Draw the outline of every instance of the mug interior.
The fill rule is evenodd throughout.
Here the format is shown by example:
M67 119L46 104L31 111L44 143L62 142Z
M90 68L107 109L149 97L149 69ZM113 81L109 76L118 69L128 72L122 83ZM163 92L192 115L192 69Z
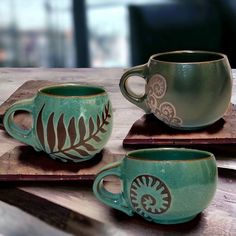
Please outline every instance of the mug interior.
M197 63L204 62L215 61L220 60L224 58L224 55L223 55L219 53L208 52L188 51L181 51L179 52L162 53L155 55L154 55L152 59L164 62L181 63Z
M105 90L102 88L94 86L76 85L69 84L67 85L63 85L46 87L41 89L40 92L46 95L59 96L67 97L68 96L76 96L80 97L89 96L99 95L105 93Z
M176 161L199 160L207 158L211 156L212 156L212 154L208 152L199 150L189 149L182 149L168 148L164 148L162 149L146 149L134 151L133 151L127 154L128 158L141 160L158 161Z

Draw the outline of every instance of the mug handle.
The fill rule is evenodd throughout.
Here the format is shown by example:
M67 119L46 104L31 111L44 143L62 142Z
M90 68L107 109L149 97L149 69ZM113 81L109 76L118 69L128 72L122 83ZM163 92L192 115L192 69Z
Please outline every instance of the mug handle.
M146 73L147 69L148 69L147 64L142 64L144 65L141 65L133 67L124 73L121 78L119 84L121 92L125 98L129 101L142 109L147 113L149 113L151 112L149 107L147 105L145 99L146 101L146 94L140 97L131 90L127 83L128 79L132 76L138 76L142 78L146 81L147 81Z
M14 121L14 115L16 111L26 111L32 114L32 111L34 106L33 99L26 99L22 100L13 104L13 105L9 107L4 116L3 122L5 130L13 137L18 140L22 142L30 145L34 147L34 140L35 142L34 136L32 131L33 129L32 128L30 129L25 130L19 127Z
M133 211L129 207L126 200L125 199L122 192L117 194L112 193L108 191L104 188L103 179L107 176L111 175L116 176L120 179L121 179L121 167L120 169L121 162L116 162L108 165L103 168L97 175L94 182L93 187L93 191L95 195L99 200L107 205L112 207L125 213L130 216L132 216L133 215Z

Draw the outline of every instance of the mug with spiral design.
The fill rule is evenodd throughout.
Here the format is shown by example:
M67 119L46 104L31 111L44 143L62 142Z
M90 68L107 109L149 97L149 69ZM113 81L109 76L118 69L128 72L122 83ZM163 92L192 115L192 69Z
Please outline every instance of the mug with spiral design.
M231 69L226 55L219 53L203 51L175 51L152 55L146 64L131 68L124 73L120 81L120 89L125 98L148 113L153 113L157 118L173 128L191 130L203 128L214 123L224 115L230 103L232 87L232 80ZM141 76L146 82L145 92L143 96L139 96L132 91L132 87L128 85L128 79L132 76Z
M45 87L40 89L35 97L31 99L25 99L17 102L8 108L4 117L4 126L7 132L12 136L22 142L32 146L37 151L43 151L47 153L54 159L59 159L65 162L67 161L80 162L89 160L102 150L109 138L112 130L112 111L111 104L106 91L102 88L95 86L75 84L62 84L58 85ZM26 130L22 128L14 122L14 114L18 111L23 111L31 113L33 121L32 128Z
M175 224L189 221L206 208L211 201L215 193L217 184L217 168L215 158L213 154L205 151L191 149L177 148L156 148L152 149L146 149L129 152L122 161L107 165L96 176L93 187L94 194L102 202L131 216L135 213L140 215L147 220L162 224ZM111 175L115 175L121 180L122 186L121 193L112 193L105 189L103 182L104 178Z

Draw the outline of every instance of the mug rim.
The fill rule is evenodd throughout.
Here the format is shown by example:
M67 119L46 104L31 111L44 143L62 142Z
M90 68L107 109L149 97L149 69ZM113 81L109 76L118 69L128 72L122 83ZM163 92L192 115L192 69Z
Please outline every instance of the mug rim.
M170 64L204 64L208 63L217 62L227 59L227 57L225 54L218 52L211 51L197 50L176 50L174 51L168 51L155 54L151 55L150 57L150 61L165 63ZM168 61L157 59L155 59L155 57L164 56L162 55L179 54L185 54L183 53L188 54L194 54L198 53L199 54L203 54L216 55L221 57L221 58L213 60L200 61L190 62L184 62L172 61Z
M65 98L91 98L101 96L106 96L107 94L106 90L102 87L95 85L88 84L70 83L61 83L63 84L59 84L44 86L38 89L38 94L40 94L46 96L52 97ZM88 95L71 95L67 96L65 95L51 94L44 91L44 90L54 88L59 88L62 87L75 87L97 89L101 90L101 92L96 93Z
M166 147L165 147L161 148L155 148L139 149L132 151L131 151L126 154L126 158L131 160L153 162L189 162L200 161L209 159L214 158L214 154L210 152L203 150L187 148ZM137 153L146 152L152 152L150 151L161 152L169 151L180 152L190 152L194 153L205 154L205 157L190 159L178 159L174 160L162 159L164 160L158 159L154 160L152 159L148 159L144 157L137 157L133 156Z

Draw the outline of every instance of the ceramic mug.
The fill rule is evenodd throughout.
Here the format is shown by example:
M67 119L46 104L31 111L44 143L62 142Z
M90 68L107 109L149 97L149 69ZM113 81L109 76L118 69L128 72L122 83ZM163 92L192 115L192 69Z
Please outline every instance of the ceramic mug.
M102 88L95 86L72 84L62 84L60 85L50 86L39 89L38 93L34 98L22 100L9 107L4 116L4 126L7 132L13 137L22 142L32 146L37 151L43 151L49 154L53 159L58 158L63 161L68 161L79 162L88 160L100 152L108 140L112 130L112 111L111 104L106 91ZM14 113L21 110L31 113L33 120L33 124L31 129L25 130L19 127L14 121Z
M219 53L203 51L172 51L174 52L161 53L151 56L147 64L134 67L124 73L120 81L120 89L125 98L139 107L148 113L153 113L157 118L173 128L190 130L202 128L214 123L224 115L230 103L232 87L232 80L231 69L226 55ZM146 82L145 92L143 96L137 96L127 82L131 76L141 76Z
M204 151L180 148L158 148L156 149L146 149L129 152L122 161L107 165L98 173L94 182L93 189L95 196L102 202L131 216L135 213L140 215L147 220L162 224L174 224L186 222L192 219L206 208L212 199L216 190L218 174L214 154ZM116 176L121 180L122 188L121 193L115 194L108 191L104 188L103 181L105 177L111 175Z

